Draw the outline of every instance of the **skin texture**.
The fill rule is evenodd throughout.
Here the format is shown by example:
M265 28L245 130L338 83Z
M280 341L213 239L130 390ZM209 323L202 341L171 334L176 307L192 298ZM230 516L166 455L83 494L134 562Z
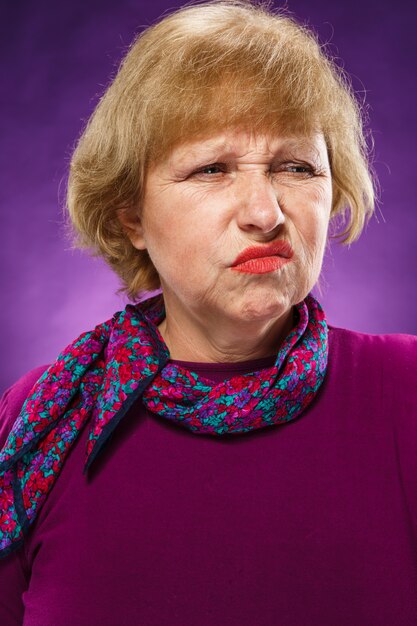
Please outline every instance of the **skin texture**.
M276 354L280 344L293 326L293 306L306 297L318 279L325 249L332 201L332 181L326 145L322 134L306 137L258 134L242 129L236 129L178 144L162 161L151 166L148 172L143 203L133 217L126 212L120 214L121 221L135 248L147 250L160 276L166 308L166 317L159 329L174 359L204 362L244 361ZM281 239L287 240L295 251L291 261L275 271L261 274L235 272L231 267L238 254L248 247L274 242Z

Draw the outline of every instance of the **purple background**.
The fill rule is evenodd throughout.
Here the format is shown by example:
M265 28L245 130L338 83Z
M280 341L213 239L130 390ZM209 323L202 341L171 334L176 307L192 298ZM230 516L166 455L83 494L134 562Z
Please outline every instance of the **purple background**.
M0 18L4 29L0 42L4 70L1 121L1 267L3 303L1 313L3 354L0 385L2 389L35 365L50 362L69 341L124 306L124 299L115 295L119 283L102 262L82 253L71 251L62 226L62 209L67 169L73 144L135 32L178 3L161 0L149 4L139 0L97 1L73 0L69 3L21 1L2 3ZM415 24L417 9L410 3L402 3L400 11L394 12L391 4L378 1L289 0L288 7L297 17L314 27L337 55L353 78L355 90L366 90L375 142L376 167L381 183L382 204L359 242L346 249L335 243L326 258L322 278L323 294L319 296L332 324L366 332L401 332L417 334L417 295L416 280L417 254L417 213L414 200L417 171L415 114L417 107L415 72L416 47Z

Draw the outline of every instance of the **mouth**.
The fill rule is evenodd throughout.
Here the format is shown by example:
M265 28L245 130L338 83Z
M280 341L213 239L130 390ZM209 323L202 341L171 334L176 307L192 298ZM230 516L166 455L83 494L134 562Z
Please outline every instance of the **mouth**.
M294 253L292 248L288 241L281 240L267 245L258 245L247 248L240 253L232 264L231 269L245 273L253 273L260 274L272 272L279 269L290 261Z

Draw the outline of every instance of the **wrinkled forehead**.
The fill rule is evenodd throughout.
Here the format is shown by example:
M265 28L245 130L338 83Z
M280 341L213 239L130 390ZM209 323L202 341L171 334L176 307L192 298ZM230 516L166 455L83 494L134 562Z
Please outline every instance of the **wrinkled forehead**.
M311 135L286 133L283 131L279 133L275 131L268 132L244 128L235 128L202 135L189 140L183 141L174 146L172 151L177 153L196 152L203 150L207 152L217 152L238 154L241 151L249 150L271 152L281 147L298 149L318 149L325 145L324 135L318 132Z
M158 162L162 162L168 165L182 166L203 164L209 161L221 159L225 160L250 158L269 159L280 153L284 153L288 156L293 155L299 158L307 158L319 161L324 165L328 159L326 142L323 133L317 132L308 135L301 133L297 134L273 131L257 131L250 128L238 128L216 131L177 142Z

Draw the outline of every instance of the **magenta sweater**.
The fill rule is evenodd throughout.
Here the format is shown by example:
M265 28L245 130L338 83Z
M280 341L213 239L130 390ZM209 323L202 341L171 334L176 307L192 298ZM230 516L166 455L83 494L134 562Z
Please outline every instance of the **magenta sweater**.
M417 626L417 337L401 335L371 336L330 327L329 369L319 395L303 415L290 423L227 438L197 435L146 412L140 402L129 409L87 477L82 473L89 424L72 449L60 475L30 532L24 547L0 561L0 626L322 626ZM33 383L42 374L43 367L27 374L5 393L0 428L1 447ZM189 364L189 368L216 381L273 364L273 359L237 364Z

